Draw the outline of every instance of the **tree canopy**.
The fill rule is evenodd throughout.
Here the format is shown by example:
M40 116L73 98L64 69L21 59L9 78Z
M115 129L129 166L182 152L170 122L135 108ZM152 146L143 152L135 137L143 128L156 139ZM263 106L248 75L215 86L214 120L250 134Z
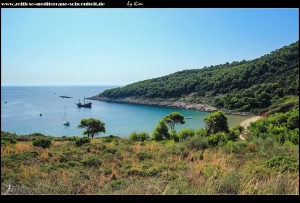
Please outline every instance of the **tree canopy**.
M159 141L165 139L170 139L170 135L168 131L168 127L165 121L163 119L159 121L159 122L156 126L153 132L153 138L157 141Z
M184 118L185 117L181 114L177 112L173 112L169 114L164 117L164 121L169 125L171 129L174 129L175 127L175 125L179 124L183 124L185 123Z
M228 133L229 131L228 125L227 118L223 112L221 111L218 111L214 112L205 117L204 119L206 126L207 131L207 135L214 134L219 132L223 132Z
M90 119L82 119L79 125L78 124L78 128L83 128L87 129L83 132L83 134L87 134L88 138L91 134L92 139L94 136L94 134L96 134L100 132L104 132L105 134L105 123L104 123L99 120L92 118L88 118Z

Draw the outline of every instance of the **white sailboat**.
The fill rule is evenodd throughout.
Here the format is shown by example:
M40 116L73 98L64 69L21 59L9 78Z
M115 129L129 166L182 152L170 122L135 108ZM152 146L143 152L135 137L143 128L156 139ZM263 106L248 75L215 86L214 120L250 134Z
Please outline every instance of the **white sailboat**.
M71 125L70 124L70 123L71 122L67 121L66 114L66 107L65 105L65 110L63 120L63 124L67 126Z

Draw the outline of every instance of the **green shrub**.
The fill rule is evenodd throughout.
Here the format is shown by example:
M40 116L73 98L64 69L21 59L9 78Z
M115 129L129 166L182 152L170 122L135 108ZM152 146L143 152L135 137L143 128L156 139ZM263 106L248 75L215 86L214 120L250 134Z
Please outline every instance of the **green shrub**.
M165 121L163 119L159 121L155 128L153 132L153 139L156 141L160 141L165 139L169 140L170 139L170 135L168 131L169 128L168 127Z
M187 157L189 153L189 149L185 145L184 143L177 143L179 144L171 145L171 146L167 148L167 153L169 153L175 155L179 155L183 157L184 158L186 158Z
M1 146L11 145L16 144L17 140L17 136L18 137L16 134L12 134L7 132L1 132Z
M175 181L178 177L178 175L176 173L172 172L167 175L167 180L170 181Z
M220 174L221 173L219 167L216 165L209 165L205 167L204 167L203 171L203 175L206 177L212 177L217 178Z
M219 178L215 184L215 190L217 194L237 194L239 193L240 185L240 178L238 174L234 172L230 172L230 173L223 177Z
M129 138L134 141L142 141L142 142L149 139L150 137L150 135L146 132L142 132L136 133L138 132L134 132L132 133L131 133Z
M170 135L170 139L176 141L174 142L179 142L179 135L178 137L177 133L175 129L172 129Z
M195 131L195 135L205 137L203 136L207 136L207 130L203 128L200 129Z
M51 140L47 138L40 138L33 140L33 146L35 146L45 148L49 148L51 145Z
M79 138L75 136L71 137L67 137L66 140L71 141L75 141Z
M113 180L110 184L111 188L114 189L121 189L125 187L126 183L124 180Z
M19 154L11 154L2 158L1 159L1 165L4 164L15 166L16 163L22 162L27 163L29 164L34 158L38 156L38 152L36 151L29 151Z
M1 146L4 146L16 144L17 140L16 142L16 139L12 138L1 138Z
M97 167L101 165L102 164L101 160L97 159L99 158L95 156L91 156L89 157L88 157L82 160L81 162L84 166L91 167Z
M193 150L193 149L198 150L204 149L208 148L208 141L207 137L204 137L196 135L197 136L192 137L188 137L187 139L183 141L183 145L185 145L188 149Z
M268 137L275 139L278 143L283 144L287 141L291 141L295 145L299 144L299 112L298 107L283 113L276 113L272 114L266 118L263 118L255 122L250 124L250 128L249 128L251 136L262 137L264 140Z
M208 142L209 146L213 146L212 147L216 146L221 142L226 142L227 140L227 136L226 134L222 132L218 132L218 133L213 134L208 137Z
M291 172L295 172L299 171L299 163L297 158L292 156L275 156L269 160L265 163L267 167L274 169L276 171L286 172L287 171Z
M147 172L143 170L135 169L129 169L126 171L127 175L132 176L146 176L147 174Z
M230 140L234 141L238 140L240 134L243 132L244 128L241 126L237 126L230 128L229 132L227 136L227 139Z
M80 162L71 160L70 162L69 160L68 164L67 162L68 166L72 167L81 166L82 164Z
M223 147L226 152L235 153L240 153L242 152L241 147L237 142L232 142L234 141L230 140L223 146L225 147ZM245 144L246 146L246 143Z
M117 149L115 148L105 148L104 153L106 153L115 154L117 151Z
M293 144L298 145L299 145L299 128L297 128L295 129L291 131L290 131L289 135L289 139Z
M151 176L152 177L156 176L162 172L162 169L156 168L152 168L148 170L147 175L147 176Z
M40 133L35 132L36 133L34 133L27 136L40 137L45 137L45 135Z
M88 137L82 137L84 138L80 138L75 141L76 148L77 147L79 147L83 145L83 144L90 143L91 139Z
M104 168L103 172L105 176L106 175L110 175L112 172L113 171L109 168Z
M117 139L120 139L120 137L112 135L110 135L106 137L102 137L104 143L105 142L111 142Z
M189 128L185 129L182 129L178 134L179 138L182 140L187 139L189 137L193 137L195 133L193 129Z
M137 156L140 161L143 161L144 160L153 158L153 155L146 152L140 152L136 154L138 155Z

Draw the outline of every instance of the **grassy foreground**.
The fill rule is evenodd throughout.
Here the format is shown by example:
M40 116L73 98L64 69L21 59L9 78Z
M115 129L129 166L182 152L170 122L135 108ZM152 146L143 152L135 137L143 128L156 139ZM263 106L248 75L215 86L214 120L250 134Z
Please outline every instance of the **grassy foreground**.
M30 136L18 136L5 132L1 132L1 138L11 136L16 142L1 145L1 194L299 194L299 145L294 145L289 142L281 144L271 139L263 139L241 140L214 147L205 146L197 143L201 143L196 136L180 142L174 142L174 140L135 142L127 138L109 137L92 139L90 143L79 146L74 144L78 138L52 138L52 145L48 148L33 146L32 140L44 136L37 134Z

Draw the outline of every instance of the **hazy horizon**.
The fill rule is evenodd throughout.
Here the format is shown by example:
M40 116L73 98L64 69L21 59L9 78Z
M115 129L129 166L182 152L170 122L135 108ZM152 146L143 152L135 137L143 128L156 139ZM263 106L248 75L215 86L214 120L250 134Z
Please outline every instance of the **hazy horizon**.
M206 66L217 65L229 62L255 59L299 40L299 9L133 9L57 9L49 8L35 9L22 8L10 9L2 9L1 22L2 26L1 51L1 86L122 86L143 80L164 76L181 70L202 68Z

